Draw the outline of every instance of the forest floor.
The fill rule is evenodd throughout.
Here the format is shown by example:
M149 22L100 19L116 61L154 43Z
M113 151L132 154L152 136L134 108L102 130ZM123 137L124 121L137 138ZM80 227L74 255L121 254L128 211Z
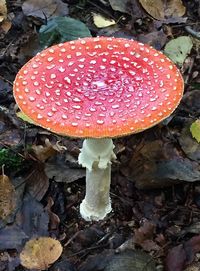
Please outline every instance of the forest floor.
M28 270L20 264L20 253L27 241L37 237L48 236L59 240L64 248L59 259L49 266L48 271L116 271L120 270L151 271L195 271L200 270L200 148L198 137L194 139L189 128L200 116L200 40L200 0L152 1L127 0L123 1L113 0L24 0L7 0L7 8L4 0L0 0L0 163L1 167L0 184L0 271ZM177 109L169 118L158 125L141 133L116 139L114 141L117 159L112 166L111 200L113 211L101 222L86 222L80 217L79 208L85 192L85 170L78 165L77 159L82 143L80 139L62 137L24 121L16 115L17 109L12 88L16 74L25 63L45 47L76 38L87 36L87 32L94 36L111 36L137 40L149 44L158 50L167 52L166 45L170 41L174 41L181 37L186 37L188 44L179 41L173 45L175 49L172 58L179 67L185 82L185 90L183 98ZM38 255L28 261L37 261L42 267L49 252L47 244L42 244L42 255ZM60 25L55 22L57 17L73 18L75 21ZM45 27L51 22L48 31ZM197 135L200 130L197 122Z

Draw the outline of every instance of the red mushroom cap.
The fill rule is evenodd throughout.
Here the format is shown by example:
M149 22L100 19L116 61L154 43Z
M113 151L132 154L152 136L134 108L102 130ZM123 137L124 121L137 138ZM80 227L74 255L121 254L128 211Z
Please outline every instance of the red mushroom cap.
M165 55L149 46L135 41L121 38L98 37L96 38L86 38L55 45L41 52L24 65L17 75L14 84L14 95L17 103L22 112L30 118L37 124L56 133L76 137L101 138L106 137L111 138L139 132L155 125L170 115L175 109L179 103L183 93L183 79L178 69Z

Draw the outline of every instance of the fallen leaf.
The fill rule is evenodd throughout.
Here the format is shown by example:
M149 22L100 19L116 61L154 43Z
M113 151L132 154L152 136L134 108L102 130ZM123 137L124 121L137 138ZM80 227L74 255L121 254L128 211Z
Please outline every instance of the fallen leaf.
M164 9L165 7L165 17L180 17L184 15L186 11L185 5L184 7L182 0L171 0L165 1L165 0L163 1L165 6Z
M101 253L99 253L93 256L89 256L86 260L87 261L83 262L79 268L79 271L102 271L110 261L112 258L114 254L115 253L111 250L105 250Z
M159 251L161 248L153 241L153 237L155 229L155 225L151 222L147 220L146 220L143 225L139 228L134 230L134 243L140 246L146 251L150 251L154 250L155 251Z
M55 11L57 7L57 4L55 0L27 0L23 3L22 7L23 13L27 16L31 16L43 19L49 18Z
M160 162L156 173L157 177L161 178L162 175L164 179L165 178L168 178L172 180L180 180L190 182L198 181L200 178L200 171L199 164L194 161L195 162L189 161L191 160L186 158L184 159L179 159L175 158L164 162Z
M0 94L1 106L4 105L8 104L10 100L10 96L12 92L12 89L10 84L4 80L2 79L4 78L0 78ZM0 70L2 74L2 71L5 71L5 77L6 75L6 62L4 62L0 64ZM4 114L6 114L6 110L4 111L3 109Z
M169 271L180 271L184 270L184 268L194 260L195 254L199 252L200 250L200 235L198 235L193 237L183 244L177 245L179 246L173 247L171 250L170 249L166 258L166 270Z
M16 214L17 214L21 206L22 200L24 193L25 184L23 183L23 179L20 177L13 177L12 179L12 183L15 188L15 207L11 214L8 216L7 216L5 220L0 219L0 229L4 228L6 225L10 225L14 223L15 223Z
M32 33L31 36L29 36L28 40L22 44L21 45L19 49L21 50L18 53L18 59L19 63L25 63L27 62L39 52L40 52L41 48L40 50L39 38L37 33ZM23 121L23 115L25 115L21 112L17 112L16 116L17 115L19 115L18 117L22 119ZM25 121L26 121L26 116L24 120ZM28 123L29 121L29 119L27 119ZM20 115L21 113L22 115L22 116ZM31 121L32 123L32 120Z
M120 271L124 270L135 271L135 270L140 271L154 271L156 270L155 263L152 257L146 253L143 252L138 250L134 250L136 251L126 251L120 254L116 255L114 255L110 262L107 265L104 270L107 271Z
M68 4L63 2L62 0L55 0L57 4L57 6L55 11L52 15L51 18L53 17L60 16L64 16L68 15L69 10L68 8Z
M44 170L44 165L41 163L35 163L32 170L25 179L26 185L26 191L35 199L39 201L43 198L48 189L49 185L49 179L45 173Z
M181 109L184 113L184 114L188 114L188 111L192 117L195 117L200 114L200 105L199 101L200 89L200 84L198 82L193 85L194 89L193 89L186 94L184 95L182 100L184 104Z
M157 252L161 253L162 249L157 243L152 240L146 239L148 240L144 240L141 245L141 246L145 252L146 251L149 252L153 251L157 251Z
M0 0L0 22L1 22L7 18L7 11L6 0Z
M0 133L0 143L3 145L11 147L15 147L16 145L20 144L20 143L22 139L22 134L20 130L18 129L12 129L11 127L11 129L4 131L6 132Z
M30 238L32 238L36 236L47 236L48 234L49 216L47 212L45 210L43 205L31 196L31 195L27 194L24 198L21 210L17 213L16 218L16 223L22 228L24 233Z
M32 145L32 150L33 150L36 157L39 161L44 162L49 158L56 154L58 152L63 152L61 151L66 150L66 147L59 144L59 142L56 142L56 144L52 144L47 137L45 140L45 145Z
M93 13L92 16L93 14L93 21L96 27L101 28L107 27L113 25L117 24L116 23L115 20L106 18L100 14Z
M105 236L105 232L97 225L92 225L88 228L86 228L84 229L79 231L75 239L75 240L79 245L81 250L82 249L92 246L92 244L93 244Z
M59 241L52 238L46 237L41 237L37 239L28 240L30 241L26 242L25 246L20 255L21 264L25 267L29 269L44 270L45 270L60 257L61 254L63 249Z
M12 25L11 21L7 19L5 19L1 24L1 28L5 34L9 31Z
M0 250L12 249L16 249L18 250L22 245L23 241L28 239L28 237L20 227L16 225L9 225L2 229L0 229Z
M186 36L181 36L177 38L172 40L167 43L164 49L164 53L175 63L181 66L182 66L187 56L190 52L193 46L192 40L190 37Z
M47 202L47 206L46 204L45 210L48 212L49 216L49 229L52 230L58 230L60 222L60 221L59 217L50 209L53 207L54 203L53 199L50 197L48 197Z
M186 254L182 244L173 248L169 251L167 256L166 259L166 270L169 271L182 271L185 265L186 259Z
M144 9L154 18L158 20L162 20L166 18L173 17L180 17L184 15L186 10L184 6L183 5L182 0L171 0L167 1L163 0L139 0L139 1Z
M94 256L88 258L84 264L79 268L79 271L103 271L101 270L108 271L120 271L124 270L133 271L154 271L156 270L155 263L152 257L147 254L147 253L137 250L133 251L132 250L128 250L121 253L112 255L112 252L108 251L104 251L102 254L98 254Z
M155 229L155 225L152 223L148 221L145 221L143 225L139 228L134 230L135 236L134 235L135 243L136 243L140 245L146 240L148 239L152 239L153 237L153 236Z
M121 171L129 180L134 181L136 186L141 189L147 189L157 187L157 188L174 184L180 181L194 182L200 180L200 167L198 162L192 161L186 157L181 155L177 147L174 143L168 142L165 143L161 140L148 141L148 138L145 142L141 143L141 146L138 152L134 152L133 156L129 163L128 167L121 168Z
M13 212L16 207L16 194L15 189L12 183L8 177L4 175L0 175L0 219L5 219Z
M147 34L140 34L138 37L139 41L146 43L152 46L158 50L161 50L166 43L167 37L167 35L163 32L162 28L160 31L157 31L151 32Z
M182 149L187 156L189 158L195 161L199 162L200 160L200 145L192 136L190 131L191 127L191 120L188 124L184 124L184 128L183 128L179 137L178 136L178 140Z
M197 254L200 250L200 235L196 235L198 236L195 236L190 239L186 242L184 246L188 254L187 257L188 262L191 263L193 260L196 252Z
M61 259L54 264L53 265L51 268L51 271L77 271L77 270L74 264L70 262L71 261L63 257Z
M90 31L89 30L85 24L78 20L68 17L56 17L49 20L46 25L44 25L40 28L39 35L40 43L43 48L48 47L56 43L59 43L72 40L76 40L77 38L90 37L91 35Z
M199 144L200 142L200 121L199 119L197 120L191 124L190 128L190 132L191 132L193 139L194 137Z
M109 2L113 10L123 12L121 13L126 13L131 15L132 17L139 18L143 17L144 13L142 9L141 9L139 4L137 0L109 0Z
M162 0L155 0L157 1L151 0L147 0L149 1L143 0L139 0L139 1L144 9L153 17L156 19L164 19L164 4Z
M171 17L166 19L160 20L158 20L154 22L154 24L156 28L156 29L160 29L164 23L164 25L175 24L186 24L186 23L188 19L187 17ZM170 32L170 27L169 30Z
M86 172L85 171L83 168L70 168L70 166L66 164L66 162L58 156L51 160L45 163L45 169L46 175L50 178L48 179L55 178L53 179L57 182L63 182L70 183L77 180L82 178L85 177Z
M125 13L129 13L130 11L128 9L128 5L127 5L129 1L130 0L123 0L125 1L117 0L109 0L111 6L113 10L118 11Z

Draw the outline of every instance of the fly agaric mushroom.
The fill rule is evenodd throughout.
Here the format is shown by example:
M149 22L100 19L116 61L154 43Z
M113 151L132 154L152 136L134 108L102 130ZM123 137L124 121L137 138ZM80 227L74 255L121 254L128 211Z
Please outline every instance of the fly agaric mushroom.
M85 220L101 220L111 211L111 203L109 195L111 168L111 161L115 159L114 148L112 138L140 132L155 125L170 115L180 102L183 92L183 79L178 69L165 55L149 46L135 41L121 38L98 37L96 38L86 38L55 45L41 52L24 65L17 75L14 85L14 95L17 103L22 112L34 121L34 123L60 135L85 138L79 157L79 163L86 168L86 195L80 206L80 213Z

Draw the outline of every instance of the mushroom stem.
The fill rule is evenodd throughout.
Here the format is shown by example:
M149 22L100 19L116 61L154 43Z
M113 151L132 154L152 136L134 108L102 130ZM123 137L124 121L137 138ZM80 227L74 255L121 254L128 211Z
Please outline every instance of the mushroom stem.
M112 210L111 206L111 202L109 194L111 178L111 161L117 158L113 152L114 146L112 139L85 139L83 143L83 147L80 152L78 160L81 165L86 168L86 193L85 197L80 206L80 211L81 215L84 219L88 221L95 220L97 221L102 219Z

